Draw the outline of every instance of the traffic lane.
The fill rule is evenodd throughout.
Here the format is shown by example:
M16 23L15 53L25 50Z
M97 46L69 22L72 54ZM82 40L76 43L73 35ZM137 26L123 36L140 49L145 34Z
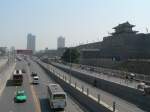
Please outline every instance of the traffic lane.
M77 78L72 76L71 79L71 81L74 85L76 82L76 86L81 88L83 87L85 92L86 90L87 92L87 87L89 90L89 94L90 94L96 98L97 98L97 97L99 93L100 97L101 101L102 101L109 105L110 106L112 106L114 101L116 102L117 107L116 109L123 112L127 112L127 111L131 112L133 111L138 112L142 112L144 111L140 109L140 108L133 104L124 100L109 93L95 87ZM70 80L70 75L66 73L61 70L58 69L54 67L56 71L60 74L62 74L66 76L67 80Z
M81 87L79 88L84 87L84 91L87 91L87 87L89 90L89 94L90 94L96 98L98 95L99 93L101 97L101 101L105 102L106 103L111 106L113 106L113 102L115 101L116 103L116 107L117 105L116 109L123 112L128 112L126 111L133 112L131 111L140 112L144 112L144 111L140 109L140 108L135 105L120 98L113 95L102 90L92 86L92 85L86 83L81 80L72 77L71 79L72 83L75 83L73 84L77 83L77 86ZM69 75L68 78L69 80Z
M45 74L45 71L36 63L32 61L30 67L30 71L37 72L38 76L39 74L40 79L40 83L41 84L37 85L34 86L36 90L37 94L39 97L40 102L41 106L41 108L42 112L49 112L50 110L49 101L48 103L47 94L47 89L46 85L49 83L54 83L54 82L50 77L46 72ZM70 112L84 112L83 107L79 106L79 104L73 99L68 95L67 96L67 109L66 107L65 111Z
M18 85L18 87L10 85L7 85L4 90L0 99L0 107L1 111L6 112L31 112L29 111L35 112L33 99L31 95L31 92L30 91L28 79L26 74L24 74L23 85L19 87ZM24 103L16 103L14 102L14 98L16 90L19 90L17 89L25 90L26 93L28 98L27 97L27 101ZM25 67L24 63L22 62L17 62L16 67L16 69L21 69Z

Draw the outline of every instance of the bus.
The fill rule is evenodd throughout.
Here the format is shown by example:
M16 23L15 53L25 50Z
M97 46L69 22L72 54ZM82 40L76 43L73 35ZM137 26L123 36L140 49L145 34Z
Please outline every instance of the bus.
M59 86L61 85L55 84L49 84L48 87L48 98L51 109L60 109L64 110L67 105L67 96L63 89Z
M22 85L23 81L23 79L22 70L15 70L13 74L13 81L15 85Z

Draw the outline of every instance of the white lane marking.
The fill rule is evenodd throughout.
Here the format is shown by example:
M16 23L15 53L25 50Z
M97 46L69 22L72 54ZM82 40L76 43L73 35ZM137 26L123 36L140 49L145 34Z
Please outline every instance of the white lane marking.
M56 70L61 72L62 71L56 68L57 68L50 65L48 68L51 67L52 69L49 69L52 73L55 74L56 76L65 81L65 82L69 84L70 83L69 80L64 80L62 76L59 76L59 74L56 72ZM113 108L111 106L102 101L101 102L100 104L111 110L113 110ZM76 88L78 90L81 92L86 95L87 94L86 91L84 91L82 92L82 89L80 87L77 86ZM93 100L97 101L97 98L96 98L93 95L89 94L89 97L92 98ZM70 85L71 85L72 87L75 87L75 85L71 83ZM68 75L65 73L65 75ZM116 112L119 110L116 110ZM46 66L47 69L47 66ZM52 70L53 69L53 70ZM55 70L54 70L55 69ZM62 73L63 73L63 72Z
M34 88L34 86L30 84L30 86L29 84L30 89L34 102L35 107L36 111L35 109L36 112L41 112L41 109L39 100ZM30 80L32 80L30 75L28 74L31 74L30 69L27 65L27 70L28 82L31 83L32 81Z

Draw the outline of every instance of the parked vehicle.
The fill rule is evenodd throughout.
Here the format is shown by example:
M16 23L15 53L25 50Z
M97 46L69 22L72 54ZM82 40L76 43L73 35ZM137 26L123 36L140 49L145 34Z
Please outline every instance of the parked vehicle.
M146 85L144 89L144 94L146 95L150 95L150 86Z
M137 89L141 89L144 90L145 86L145 84L146 83L142 82L137 85Z
M147 85L143 82L142 82L137 85L137 89L144 91L144 93L142 94L147 95L149 94L150 96L150 86Z

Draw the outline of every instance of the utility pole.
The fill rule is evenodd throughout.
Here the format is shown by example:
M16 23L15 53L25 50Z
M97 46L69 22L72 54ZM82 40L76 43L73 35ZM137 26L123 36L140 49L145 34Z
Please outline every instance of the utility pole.
M71 47L70 47L69 51L70 57L69 55L70 60L69 58L70 62L70 80L69 80L71 84Z

